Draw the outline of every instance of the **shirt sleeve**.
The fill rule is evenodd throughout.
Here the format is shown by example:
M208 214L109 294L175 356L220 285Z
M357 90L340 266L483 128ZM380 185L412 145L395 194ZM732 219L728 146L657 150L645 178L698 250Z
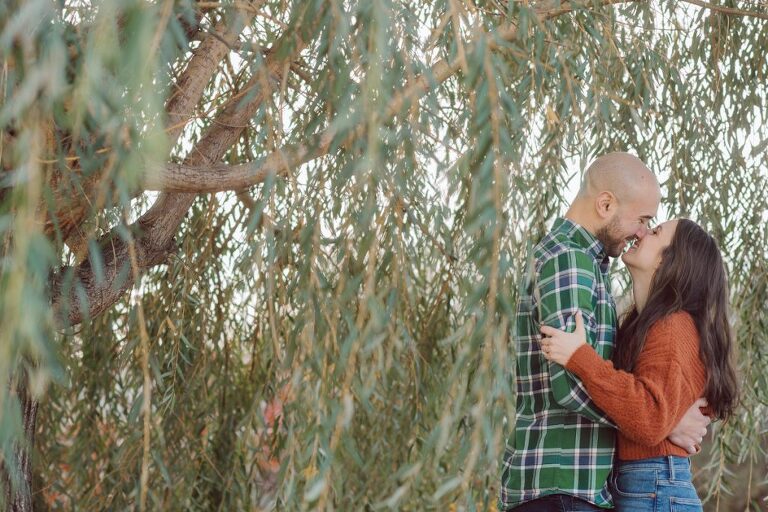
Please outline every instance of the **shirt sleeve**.
M571 332L575 329L575 315L580 310L584 316L587 341L593 347L597 345L597 321L596 317L597 301L596 277L593 258L582 251L576 250L569 250L553 257L544 262L539 271L534 296L538 308L540 324ZM567 409L580 414L594 421L611 426L615 426L604 412L593 402L581 380L558 364L546 361L538 345L539 357L549 365L550 383L551 389L557 403Z
M649 333L641 358L632 373L615 369L612 362L603 360L590 347L582 346L573 354L566 367L581 377L594 400L613 420L624 435L633 441L648 446L656 446L666 438L696 398L696 394L687 383L685 369L695 366L694 357L698 357L697 353L688 354L676 344L669 341L673 333L657 329L653 334Z

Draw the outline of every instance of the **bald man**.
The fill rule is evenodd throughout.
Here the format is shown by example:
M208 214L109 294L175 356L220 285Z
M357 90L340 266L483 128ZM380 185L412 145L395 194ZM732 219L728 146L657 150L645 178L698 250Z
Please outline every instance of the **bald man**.
M583 311L589 342L605 360L611 357L617 325L615 305L611 294L608 274L609 258L620 256L628 244L645 236L651 221L656 215L661 196L658 180L642 161L629 153L609 153L595 160L585 171L580 190L564 218L557 218L552 229L534 248L532 262L517 304L514 336L517 352L517 410L515 432L510 436L504 458L498 509L518 512L591 511L613 508L612 499L607 483L615 452L615 425L593 402L581 382L561 366L547 361L541 351L541 324L572 331L575 325L574 314L579 310ZM709 420L694 404L670 437L671 441L693 453L695 443L706 430Z

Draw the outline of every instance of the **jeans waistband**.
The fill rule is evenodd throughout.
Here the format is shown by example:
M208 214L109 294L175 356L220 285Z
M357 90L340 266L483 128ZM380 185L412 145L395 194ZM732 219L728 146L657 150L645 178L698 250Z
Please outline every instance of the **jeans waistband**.
M690 471L690 461L688 457L672 456L662 456L636 460L617 460L615 465L619 470L626 469L657 469L668 470L673 480L676 471Z

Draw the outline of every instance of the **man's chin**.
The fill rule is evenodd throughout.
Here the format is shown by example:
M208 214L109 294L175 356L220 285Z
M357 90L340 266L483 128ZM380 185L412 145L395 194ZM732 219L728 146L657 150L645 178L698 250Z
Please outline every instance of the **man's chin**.
M606 250L606 254L610 257L612 258L616 258L622 255L624 251L625 244L621 244L623 245L611 247Z

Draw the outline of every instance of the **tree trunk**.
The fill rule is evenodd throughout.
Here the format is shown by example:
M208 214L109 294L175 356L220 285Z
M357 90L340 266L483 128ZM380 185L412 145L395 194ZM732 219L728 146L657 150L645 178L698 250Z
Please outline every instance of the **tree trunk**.
M16 444L13 449L18 477L18 481L12 478L5 467L3 473L5 504L8 510L14 512L29 512L33 511L32 486L32 452L33 448L37 414L39 402L31 396L28 390L26 372L23 373L16 386L16 396L21 408L24 434L23 439L23 444Z

